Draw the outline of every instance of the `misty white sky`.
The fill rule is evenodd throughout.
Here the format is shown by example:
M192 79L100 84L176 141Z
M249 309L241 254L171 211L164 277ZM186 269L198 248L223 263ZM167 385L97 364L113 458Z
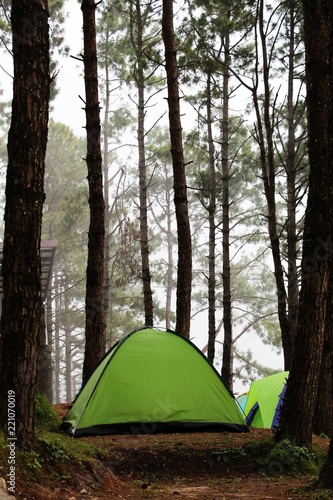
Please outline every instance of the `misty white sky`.
M83 108L83 103L79 96L84 99L83 63L71 57L62 57L58 67L59 71L57 78L57 85L60 90L53 104L53 110L50 115L57 121L69 125L77 135L84 135L85 116ZM65 3L68 14L66 17L65 30L66 42L70 49L69 55L76 57L81 53L83 48L82 33L82 14L80 4L75 0L67 0Z

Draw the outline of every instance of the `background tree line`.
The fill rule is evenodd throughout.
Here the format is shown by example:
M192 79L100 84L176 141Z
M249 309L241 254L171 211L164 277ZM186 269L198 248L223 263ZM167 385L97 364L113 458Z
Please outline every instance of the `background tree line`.
M173 236L176 227L173 203L171 162L165 117L166 110L156 113L157 102L165 100L165 78L161 69L163 52L159 24L161 13L156 4L138 5L131 2L130 9L123 6L107 4L99 17L100 89L102 100L102 120L104 171L104 196L108 206L106 256L108 262L105 286L105 306L108 316L105 336L107 345L144 321L141 285L145 271L139 253L149 246L149 264L153 291L154 323L175 327L175 310L172 304L172 291L175 287L175 268L177 256L177 244ZM190 215L193 235L200 234L200 238L193 238L192 325L201 311L209 310L209 358L221 366L221 350L215 356L215 337L229 325L229 336L224 341L224 352L232 353L224 362L224 376L232 387L233 372L247 378L270 372L257 363L252 353L237 348L236 339L247 333L256 332L265 342L280 346L279 329L276 320L276 308L269 267L270 255L267 247L264 200L261 195L262 185L257 165L256 143L251 137L252 131L238 112L222 118L223 104L222 100L225 69L215 52L218 40L223 48L225 34L205 35L211 39L205 42L203 25L198 37L202 46L196 50L191 39L179 47L180 79L186 92L186 112L195 126L184 125L184 151L188 161L187 169ZM49 331L59 332L53 390L60 398L59 381L66 377L66 394L60 397L70 400L80 384L80 369L84 352L84 331L83 312L85 272L84 261L88 215L85 186L84 146L77 152L76 139L62 125L51 122L46 163L44 222L44 238L54 238L59 241L56 264L57 270L64 245L69 259L68 247L82 248L82 256L72 257L82 262L81 275L76 275L76 263L67 262L61 281L54 281L53 297L67 297L58 301L60 318L69 319L69 325L59 324L55 318L56 302L50 298ZM62 245L61 228L48 230L55 209L48 200L56 199L52 191L57 185L54 179L67 163L69 171L81 172L82 187L79 195L66 191L77 182L66 182L67 189L60 191L64 198L59 209L70 212L64 216L66 244ZM141 49L140 72L146 98L139 105L138 77L137 22L148 17L150 21L139 28L145 44ZM179 32L185 33L201 23L193 17L193 10L183 14ZM206 70L201 70L200 56L206 64L210 53L210 95L207 101L207 86L202 87ZM220 13L220 6L211 4L211 16L217 26L230 16L228 11ZM228 123L228 133L223 145L230 159L222 172L222 123ZM62 152L72 149L76 157L67 160L55 150L60 141L68 146ZM73 220L73 202L86 216L85 224L78 216ZM142 130L142 111L149 119L147 130ZM254 24L253 14L247 14L246 22ZM143 16L133 15L139 8L144 10ZM240 360L233 369L231 362L234 357ZM226 229L227 223L231 226L227 242ZM167 298L165 307L163 301L163 287ZM229 309L229 321L222 315ZM160 186L165 185L162 202ZM148 227L142 232L143 219ZM215 189L215 207L211 196ZM230 257L225 259L226 251L229 247ZM229 280L229 294L224 291ZM73 234L72 242L68 243L69 234ZM132 142L121 142L121 136ZM146 233L144 245L142 241L142 233ZM129 156L124 160L123 149ZM75 227L75 219L82 227ZM67 225L68 216L73 225ZM74 241L79 234L79 242Z

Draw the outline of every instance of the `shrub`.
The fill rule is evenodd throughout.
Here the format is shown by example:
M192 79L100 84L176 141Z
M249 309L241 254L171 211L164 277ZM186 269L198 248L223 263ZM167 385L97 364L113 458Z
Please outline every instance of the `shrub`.
M279 476L285 474L314 474L318 472L317 457L312 451L305 447L301 447L294 445L288 440L284 440L275 445L262 463L263 468L263 472L271 476Z
M36 397L35 416L35 421L37 429L44 431L50 431L58 429L61 423L61 418L57 413L52 405L47 398L45 394L37 393Z
M38 442L42 445L43 448L46 452L48 461L52 462L61 463L69 460L67 453L63 444L60 439L54 439L45 437L41 437Z

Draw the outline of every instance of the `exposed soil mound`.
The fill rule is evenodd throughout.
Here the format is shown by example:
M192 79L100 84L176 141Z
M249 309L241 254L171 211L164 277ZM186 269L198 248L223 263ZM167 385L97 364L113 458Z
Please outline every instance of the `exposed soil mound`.
M200 433L144 435L140 436L126 435L88 437L74 440L86 444L95 450L95 457L58 463L51 469L41 470L41 479L38 483L29 481L23 473L18 476L16 497L28 500L42 500L55 499L64 500L147 499L164 500L185 499L206 500L253 499L262 500L267 499L286 500L315 498L315 493L309 487L311 483L311 475L297 475L288 473L288 460L272 463L265 467L259 468L257 459L249 460L249 456L255 457L256 449L261 457L270 451L273 444L272 431L256 429L248 433ZM315 446L327 452L329 439L314 437ZM58 406L57 411L63 417L69 407ZM62 434L60 439L66 441L72 439Z

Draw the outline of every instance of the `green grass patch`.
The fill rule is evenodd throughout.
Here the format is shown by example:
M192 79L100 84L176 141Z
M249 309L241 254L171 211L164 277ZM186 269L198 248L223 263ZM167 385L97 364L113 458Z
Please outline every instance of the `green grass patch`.
M278 443L274 443L270 450L266 448L266 453L262 453L258 454L257 459L253 455L251 459L256 461L259 470L269 476L281 476L286 474L295 475L308 475L313 476L318 475L319 471L324 459L324 455L315 449L311 450L305 447L300 447L293 444L288 440L284 440Z
M308 448L295 446L288 439L276 444L273 438L249 442L240 447L227 448L214 451L211 455L214 460L226 464L241 464L246 465L254 470L271 477L276 477L284 475L302 475L317 476L322 465L325 459L325 454L320 450L309 450Z
M47 398L45 394L37 393L36 397L35 406L35 424L37 431L54 431L58 429L61 423L61 419L57 412Z
M38 482L41 478L48 478L48 481L52 481L62 483L70 482L72 477L68 473L69 463L71 468L80 468L84 469L87 464L89 464L90 460L96 457L97 452L89 443L71 439L67 435L57 432L46 431L42 432L39 431L37 435L36 444L32 452L27 452L18 450L17 455L19 470L23 471L26 481Z

